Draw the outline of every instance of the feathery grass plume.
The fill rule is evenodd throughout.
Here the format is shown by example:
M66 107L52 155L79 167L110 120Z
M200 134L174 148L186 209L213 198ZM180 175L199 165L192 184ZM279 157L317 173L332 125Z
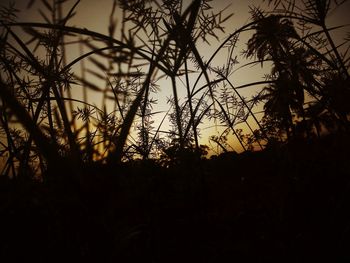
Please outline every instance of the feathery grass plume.
M251 7L252 20L230 33L208 58L202 55L198 42L220 41L221 34L225 33L225 23L231 18L231 14L225 15L226 9L214 11L209 0L195 0L185 7L183 1L114 1L108 17L109 22L107 34L68 25L79 8L80 1L41 2L40 12L44 23L16 22L15 7L1 8L1 42L2 50L0 62L6 73L2 78L3 83L31 118L32 125L39 127L60 155L70 156L78 166L97 161L119 163L126 158L141 156L144 160L157 155L162 139L169 140L169 133L182 150L193 144L200 151L201 127L212 120L216 126L230 131L237 139L243 149L247 149L247 138L254 138L262 149L270 137L264 134L267 120L276 125L281 116L288 116L283 129L292 137L295 126L312 120L305 105L317 105L340 123L348 122L346 113L334 95L332 100L329 90L331 79L320 78L325 72L342 73L345 84L348 77L348 64L339 51L347 45L347 40L337 45L328 33L341 27L328 28L326 24L329 13L342 6L334 1L269 1L272 11ZM15 145L9 122L15 121L8 109L1 120L3 133L7 141L5 151L10 151L9 160L17 160L25 171L26 164L36 154L32 147L35 135L27 131L24 150ZM269 79L235 85L237 72L260 63L264 67L269 64L264 62L274 63ZM250 61L238 67L240 34L253 31L244 54ZM278 113L280 102L282 88L276 86L284 87L289 97L287 115ZM166 110L157 110L159 101L157 96L164 92L171 93ZM66 54L70 44L80 45L81 53L68 62ZM240 93L249 88L259 88L267 85L250 98L246 98ZM214 61L223 51L227 51L224 65L216 66ZM259 102L265 103L265 119L257 118L255 109L262 108ZM26 44L16 31L20 26L31 39ZM71 92L73 87L82 90L83 99L73 98ZM89 94L100 94L101 100L98 105L91 103ZM252 137L243 135L239 130L244 125ZM82 68L80 74L72 71L79 63ZM163 125L168 117L171 126L168 131ZM119 7L121 12L121 20L118 25L116 18ZM154 120L165 113L156 127ZM160 84L168 80L170 89ZM45 59L39 56L39 50L45 52ZM302 7L306 8L308 12L301 13ZM319 29L310 30L315 24ZM6 165L7 172L12 165ZM234 97L236 102L229 101Z

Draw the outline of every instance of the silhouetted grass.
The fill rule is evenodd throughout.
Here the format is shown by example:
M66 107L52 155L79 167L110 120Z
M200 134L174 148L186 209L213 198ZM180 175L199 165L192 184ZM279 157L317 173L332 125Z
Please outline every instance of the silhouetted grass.
M109 17L108 35L68 25L79 8L80 2L42 0L40 13L45 23L17 22L14 6L1 6L0 13L0 136L1 175L0 180L0 261L5 262L18 262L30 259L41 262L81 261L94 262L224 262L228 261L249 262L300 262L320 260L343 262L349 260L349 180L350 170L347 154L349 150L349 77L348 38L338 45L329 33L343 27L327 27L327 18L332 9L342 5L334 1L268 1L272 7L270 12L251 7L252 21L230 32L208 59L202 56L198 43L220 39L225 32L224 25L232 17L223 11L210 10L210 1L194 0L185 9L182 1L114 1ZM233 81L237 73L253 65L266 66L267 62L272 63L271 72L265 79L236 86ZM204 122L213 122L219 132L210 139L221 150L210 158L205 157L210 149L199 141ZM247 62L238 68L239 36L249 31L253 33L244 52ZM169 88L168 109L160 113L156 108L159 92ZM266 85L249 99L241 95L241 89ZM216 66L213 61L222 50L229 51L224 65ZM80 54L68 61L69 43L75 43L80 49ZM237 140L244 152L231 151L231 136ZM90 94L102 95L101 106L89 100ZM73 90L81 86L83 98L73 97ZM119 7L122 20L118 32L116 18ZM258 117L259 103L263 105L264 117ZM154 124L155 115L163 114L158 125ZM81 74L73 71L76 65L81 65ZM62 11L64 5L71 6L65 15ZM168 79L168 87L158 85ZM163 127L166 119L170 121L170 127ZM25 36L31 36L29 42L24 42ZM88 76L101 80L93 82ZM249 132L241 130L243 124Z

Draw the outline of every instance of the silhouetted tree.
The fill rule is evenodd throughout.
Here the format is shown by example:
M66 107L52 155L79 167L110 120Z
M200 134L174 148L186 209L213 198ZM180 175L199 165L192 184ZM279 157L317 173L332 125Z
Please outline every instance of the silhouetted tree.
M326 74L323 78L324 85L322 91L322 97L321 101L327 110L328 109L334 112L339 121L340 127L344 128L348 130L349 128L349 122L348 117L350 113L350 102L349 104L350 96L350 78L349 78L338 72L334 73Z
M278 15L270 15L266 16L260 9L257 8L252 10L252 19L257 23L253 27L256 31L253 35L249 40L247 44L247 49L246 56L251 57L256 56L259 60L264 61L265 59L269 59L273 61L279 71L280 64L279 60L284 57L289 50L291 45L291 39L296 38L297 34L291 21L290 20Z
M291 39L296 38L297 34L291 21L278 15L273 15L265 16L263 12L259 9L252 9L253 20L256 21L255 32L248 42L246 56L249 57L255 56L262 62L267 59L272 60L274 67L271 77L275 82L265 89L265 94L260 98L267 101L264 108L266 114L280 121L283 125L289 139L293 128L293 118L291 109L295 109L300 108L300 104L302 105L304 97L303 92L298 82L291 84L292 77L290 73L291 68L287 67L288 55L287 55L291 48Z

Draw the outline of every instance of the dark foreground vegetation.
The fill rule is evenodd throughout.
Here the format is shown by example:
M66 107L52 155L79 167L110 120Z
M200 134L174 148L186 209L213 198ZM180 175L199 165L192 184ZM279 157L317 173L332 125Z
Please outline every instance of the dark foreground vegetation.
M258 152L228 153L209 159L193 159L165 168L152 161L131 161L116 167L95 164L87 169L81 182L74 181L75 176L65 167L55 171L48 172L51 179L44 183L18 178L14 180L4 177L0 178L1 254L2 262L21 262L31 259L37 262L231 262L306 262L324 260L331 262L348 262L350 258L350 164L346 155L350 146L348 136L331 136L312 142L300 141L278 148Z
M106 17L109 21L108 33L104 34L70 24L79 8L80 1L56 0L29 0L28 10L39 4L39 13L44 22L21 21L13 4L0 8L0 262L302 262L350 262L350 105L350 37L333 38L333 32L346 33L347 26L329 24L329 16L340 10L348 1L316 0L292 0L264 1L266 9L251 6L250 21L234 30L229 22L232 15L213 9L209 0L177 1L138 0L113 2L112 8ZM258 66L265 70L266 76L237 85L244 74L236 73ZM201 132L214 126L206 147L202 145ZM218 45L211 55L204 43ZM249 40L243 45L239 39L247 33ZM167 97L163 107L157 108L165 93ZM208 158L204 158L208 151L218 153Z

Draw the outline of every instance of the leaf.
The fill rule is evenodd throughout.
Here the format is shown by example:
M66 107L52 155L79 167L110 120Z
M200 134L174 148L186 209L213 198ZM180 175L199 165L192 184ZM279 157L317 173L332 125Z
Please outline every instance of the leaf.
M105 76L103 76L103 75L96 72L92 70L89 69L85 70L89 73L102 80L105 80Z
M51 24L51 21L50 20L40 8L39 11L40 14L48 24Z
M85 86L89 88L94 91L101 92L102 92L104 91L93 83L84 79L80 78L78 78L82 83Z
M51 12L53 12L53 8L52 7L47 1L48 0L42 0L43 3L47 9Z
M108 71L106 66L102 63L95 59L91 57L88 59L99 68L103 71Z
M36 0L30 0L28 3L26 8L29 9L32 7Z

